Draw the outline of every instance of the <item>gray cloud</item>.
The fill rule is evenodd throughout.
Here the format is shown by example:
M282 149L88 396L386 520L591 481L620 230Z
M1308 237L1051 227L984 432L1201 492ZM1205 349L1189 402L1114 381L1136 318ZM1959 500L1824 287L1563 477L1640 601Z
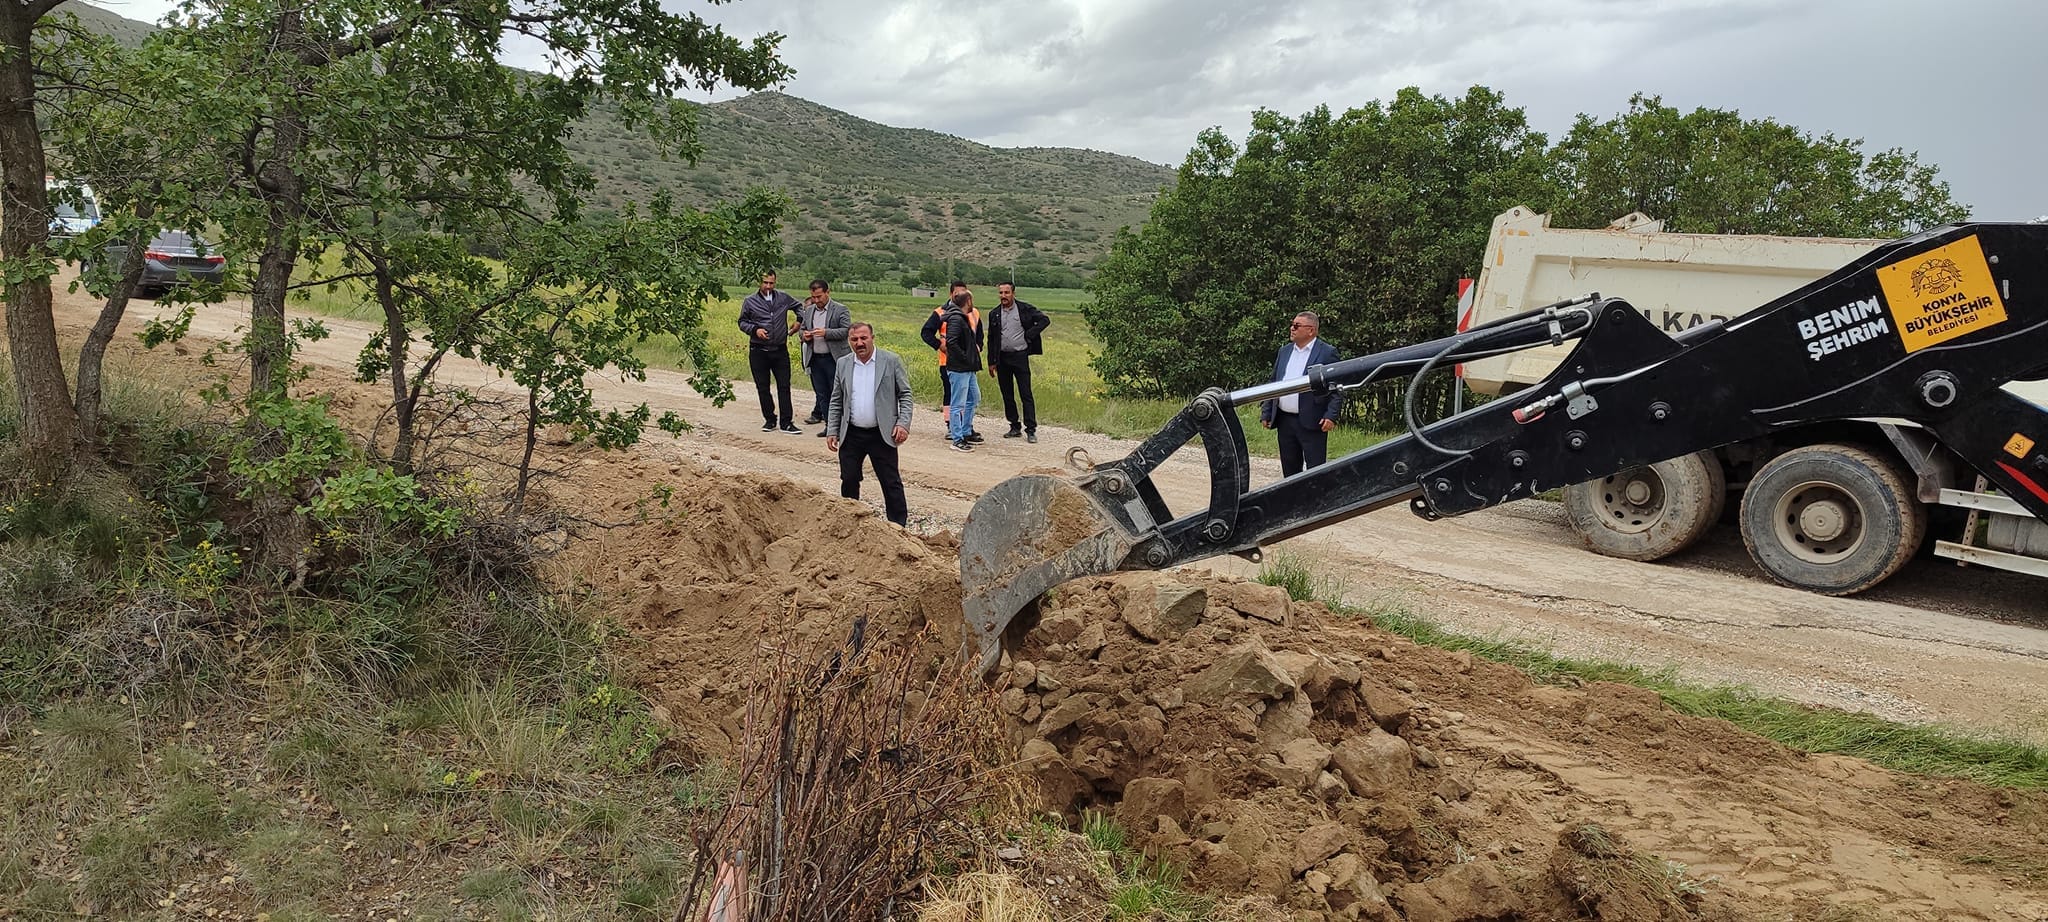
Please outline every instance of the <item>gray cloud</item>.
M2048 33L2048 5L2028 0L1981 0L1938 6L1906 0L1659 2L1618 0L1512 3L1501 0L1271 0L951 2L944 0L804 0L778 4L746 0L713 12L736 31L780 30L788 34L787 57L799 70L787 91L885 123L931 128L1000 145L1061 145L1111 150L1163 163L1178 163L1203 127L1241 135L1257 107L1295 115L1323 102L1341 111L1412 85L1450 95L1478 82L1502 91L1542 131L1559 136L1577 114L1612 115L1638 90L1661 95L1672 105L1728 108L1866 142L1866 151L1902 146L1932 160L1981 219L2021 219L2048 213L2048 181L2034 165L2048 142L2035 99L2048 83L2039 37Z
M1554 139L1579 114L1612 115L1637 91L1661 95L1669 105L1723 107L1865 142L1867 151L1903 146L1940 165L1958 197L1985 219L2024 219L2048 213L2048 179L2037 166L2048 141L2037 98L2048 85L2048 5L2035 0L1805 0L1521 0L748 0L718 5L668 0L671 8L693 10L739 34L785 32L784 58L798 70L786 91L885 124L929 128L994 144L1087 147L1177 164L1204 127L1241 137L1258 107L1296 115L1322 103L1342 111L1413 85L1431 93L1456 94L1474 83L1495 87ZM108 4L127 15L150 18L170 4L159 0Z

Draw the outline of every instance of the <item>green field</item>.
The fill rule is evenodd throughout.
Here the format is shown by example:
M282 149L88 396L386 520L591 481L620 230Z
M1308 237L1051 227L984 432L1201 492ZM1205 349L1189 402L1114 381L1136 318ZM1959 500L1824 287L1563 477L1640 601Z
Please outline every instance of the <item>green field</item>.
M1032 358L1034 391L1040 424L1125 438L1142 438L1155 432L1185 405L1178 401L1113 399L1102 394L1102 383L1091 364L1100 345L1087 325L1081 309L1090 299L1084 290L1018 288L1019 297L1045 311L1053 321L1044 336L1045 355ZM902 355L911 374L913 391L921 406L938 407L941 391L935 356L919 337L920 328L941 299L914 297L897 290L885 291L834 291L835 298L849 307L855 320L874 324L878 345ZM746 346L736 326L740 289L728 289L734 300L708 311L722 367L728 377L745 378ZM984 376L982 403L976 416L984 433L1005 428L1001 396L993 378ZM1259 426L1256 406L1239 409L1251 451L1262 456L1277 456L1276 437ZM1330 452L1334 458L1384 439L1386 434L1341 428L1332 434ZM684 359L674 350L651 347L644 354L656 367L679 367ZM984 311L994 309L994 291L976 291L977 305ZM740 400L753 400L750 381L739 385ZM1234 389L1260 382L1218 381L1216 385ZM805 391L799 373L797 391ZM732 334L721 339L721 326Z
M1176 401L1115 399L1102 394L1102 383L1091 364L1099 347L1081 312L1089 297L1084 290L1019 288L1019 297L1046 311L1053 321L1044 336L1045 354L1032 359L1034 388L1040 424L1124 438L1141 438L1159 430L1184 404ZM915 297L894 286L883 290L842 289L834 292L835 298L848 306L856 320L874 324L879 345L904 357L919 406L937 410L941 391L935 357L919 336L920 328L941 299ZM747 373L746 343L736 326L740 301L750 290L735 286L727 288L727 301L707 306L706 317L724 376L735 379L739 400L751 402L754 394ZM325 315L375 323L380 317L361 292L344 286L334 292L312 289L298 306ZM983 432L1005 429L1000 393L992 377L983 377L983 400L977 416ZM1388 434L1341 426L1331 437L1330 454L1334 458L1382 440ZM1269 457L1278 455L1275 437L1259 426L1255 406L1239 410L1251 452ZM688 369L687 360L675 343L649 342L639 351L654 369ZM793 369L798 409L806 408L807 380L800 369ZM990 310L995 301L993 289L977 292L977 305ZM785 287L801 298L804 281L785 280ZM1217 386L1237 388L1260 382L1218 381Z

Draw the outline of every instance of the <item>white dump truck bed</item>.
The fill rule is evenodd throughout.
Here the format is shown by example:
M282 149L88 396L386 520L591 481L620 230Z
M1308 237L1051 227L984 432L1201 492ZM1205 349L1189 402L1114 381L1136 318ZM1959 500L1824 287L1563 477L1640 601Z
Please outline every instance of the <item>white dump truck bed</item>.
M1638 213L1619 219L1604 230L1550 228L1549 216L1518 206L1496 217L1473 298L1472 326L1590 291L1627 300L1661 329L1674 334L1712 320L1729 320L1840 268L1888 240L1665 233L1661 222ZM1566 354L1569 344L1465 363L1466 382L1476 393L1496 394L1535 384L1549 374ZM2048 382L2025 382L2007 389L2048 406Z

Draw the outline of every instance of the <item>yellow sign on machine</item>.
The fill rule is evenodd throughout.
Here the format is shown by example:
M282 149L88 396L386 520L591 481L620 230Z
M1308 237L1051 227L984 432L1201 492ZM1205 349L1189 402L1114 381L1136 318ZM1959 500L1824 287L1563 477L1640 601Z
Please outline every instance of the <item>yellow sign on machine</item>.
M1877 274L1885 298L1907 352L1913 352L2002 323L2006 320L2005 308L1978 238L1973 235L1911 258L1879 268Z

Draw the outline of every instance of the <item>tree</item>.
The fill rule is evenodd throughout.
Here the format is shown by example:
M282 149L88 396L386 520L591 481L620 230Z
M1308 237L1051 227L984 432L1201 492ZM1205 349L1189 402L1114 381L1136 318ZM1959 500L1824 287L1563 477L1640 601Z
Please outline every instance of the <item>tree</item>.
M72 287L105 298L99 315L80 348L75 378L74 401L78 444L89 450L99 446L104 356L141 282L147 245L160 227L193 228L205 226L203 203L216 197L225 184L228 165L166 145L152 106L162 102L134 91L181 69L181 61L165 58L161 44L134 51L66 22L40 47L39 68L47 145L62 154L62 164L53 170L73 190L78 183L93 189L102 220L97 226L53 248L61 258L79 264L82 273ZM218 298L218 285L177 289L174 298L188 302ZM126 258L119 266L107 263L107 246L125 245ZM231 247L222 258L233 264Z
M452 237L426 235L410 238L373 272L376 295L389 317L402 317L419 328L433 349L415 363L390 346L392 335L411 336L410 328L389 326L367 343L357 363L358 379L368 382L385 375L394 383L394 416L401 422L393 458L402 468L412 461L417 435L411 424L437 368L449 354L475 359L502 371L528 393L525 436L510 507L523 505L539 429L563 423L578 437L610 449L634 444L653 415L644 402L622 410L601 408L588 379L607 372L628 380L645 380L646 364L634 348L657 336L675 338L697 370L690 383L719 402L730 397L730 384L721 375L702 320L707 301L723 297L723 280L773 264L779 248L776 221L786 204L774 194L758 191L739 202L703 211L677 209L666 195L658 195L644 213L632 206L615 218L517 226L494 247L506 255L501 272L463 252ZM663 428L678 429L683 422L670 415L659 422Z
M1565 195L1554 217L1561 226L1598 227L1634 210L1664 219L1668 230L1685 232L1852 237L1894 237L1968 216L1967 208L1951 200L1948 185L1938 179L1936 168L1897 148L1865 156L1861 140L1845 140L1828 133L1817 137L1769 119L1745 119L1732 110L1700 108L1684 115L1657 97L1636 94L1625 112L1604 121L1583 114L1551 154Z
M68 478L74 456L75 413L64 373L52 309L51 279L58 267L49 247L50 208L45 183L47 163L36 110L37 84L32 41L35 29L62 0L0 0L0 286L4 286L5 318L17 400L22 416L21 436L23 455L38 480L54 481Z
M1203 133L1142 229L1120 231L1091 286L1096 298L1085 314L1105 345L1095 364L1112 393L1183 398L1211 386L1240 386L1265 379L1289 318L1303 309L1322 315L1324 337L1352 356L1447 333L1456 282L1483 247L1491 216L1517 203L1547 203L1551 195L1544 157L1545 139L1495 92L1476 86L1458 99L1425 95L1413 88L1335 118L1322 106L1294 120L1261 110L1241 150L1215 129ZM1378 423L1398 418L1398 406L1386 394L1366 393L1350 405Z
M672 97L685 88L729 85L757 89L785 79L789 70L775 58L776 34L743 43L693 14L669 13L650 0L323 0L189 0L181 12L189 26L160 33L158 39L192 65L178 73L177 90L205 94L168 107L174 144L235 167L210 217L255 254L248 335L251 408L273 404L288 393L291 342L284 309L291 291L322 280L297 281L300 260L340 246L355 263L348 275L374 278L385 308L395 396L404 405L405 346L415 332L395 293L404 270L395 260L427 252L411 234L420 218L450 226L493 220L536 226L550 220L573 221L590 179L572 165L564 142L572 122L600 99L616 107L626 124L648 127L687 155L695 153L690 110ZM277 573L291 566L306 545L291 497L275 493L253 497L258 522L255 566ZM496 63L506 40L516 36L538 44L549 57L548 74L515 74ZM251 412L252 427L260 430L264 414ZM259 445L278 441L252 430Z

